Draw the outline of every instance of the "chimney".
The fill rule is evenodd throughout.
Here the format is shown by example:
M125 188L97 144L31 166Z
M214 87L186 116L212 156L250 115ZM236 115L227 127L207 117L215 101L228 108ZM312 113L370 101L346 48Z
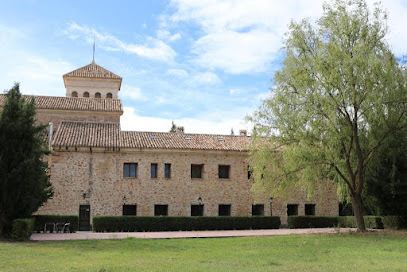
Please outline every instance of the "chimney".
M178 133L183 134L184 132L184 127L182 126L177 126L176 129L176 133Z
M240 130L239 131L239 135L242 136L247 136L247 130L242 129Z

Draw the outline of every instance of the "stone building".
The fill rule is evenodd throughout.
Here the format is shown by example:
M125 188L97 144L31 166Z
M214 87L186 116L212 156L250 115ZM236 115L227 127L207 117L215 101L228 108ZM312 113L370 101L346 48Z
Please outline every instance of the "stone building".
M251 139L243 130L237 136L225 135L187 134L181 126L176 133L122 131L120 125L120 117L123 113L123 107L118 95L121 86L122 78L93 62L88 65L63 75L67 97L34 96L24 96L27 98L34 97L37 108L37 121L41 123L53 122L52 153L50 160L50 169L51 181L55 189L55 195L39 210L38 214L80 214L80 229L84 230L89 229L92 216L98 215L177 216L213 216L224 215L239 216L262 215L276 215L281 217L282 223L286 223L287 215L338 215L338 202L335 186L323 183L312 200L307 199L305 192L298 188L290 189L288 198L283 200L267 195L252 195L251 188L253 181L248 170L248 145ZM0 108L6 96L0 94Z

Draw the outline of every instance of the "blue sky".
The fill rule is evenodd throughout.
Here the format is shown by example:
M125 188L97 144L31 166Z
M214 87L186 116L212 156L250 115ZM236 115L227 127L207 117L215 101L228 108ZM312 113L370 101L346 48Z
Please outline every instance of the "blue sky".
M279 69L283 55L281 51L283 36L291 19L299 20L305 17L315 18L321 15L323 0L261 0L241 1L227 0L189 1L185 0L125 1L3 1L0 16L0 90L9 89L15 81L20 81L22 93L61 96L66 95L61 75L92 62L92 47L94 37L96 41L96 63L123 77L122 89L119 94L124 106L124 114L121 120L123 130L168 131L173 119L177 125L183 125L187 133L229 134L232 127L236 133L240 129L250 129L250 124L245 123L243 119L260 105L261 99L268 95L274 72ZM390 34L387 39L396 55L406 54L407 42L406 24L407 0L383 0L383 5L390 13Z

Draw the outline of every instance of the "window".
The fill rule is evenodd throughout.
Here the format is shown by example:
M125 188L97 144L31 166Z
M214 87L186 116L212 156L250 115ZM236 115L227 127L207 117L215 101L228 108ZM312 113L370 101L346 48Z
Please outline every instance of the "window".
M133 216L137 215L137 205L123 205L123 216Z
M168 205L154 205L154 216L168 216Z
M88 99L89 96L89 92L84 92L83 97L87 97Z
M248 166L248 171L247 169L248 173L248 179L251 179L253 174L253 170L250 166L249 164Z
M191 205L191 216L203 216L204 214L204 205Z
M101 98L101 93L97 92L96 94L95 92L95 98Z
M112 97L112 93L107 93L106 98L107 98L111 99Z
M287 215L290 216L298 215L298 204L288 204L287 207Z
M218 215L221 216L230 216L231 214L231 205L229 204L220 204L219 206Z
M229 179L230 177L230 166L228 165L219 165L218 168L218 177L224 179Z
M198 165L194 164L191 164L191 178L202 178L203 166L203 164Z
M315 215L315 204L305 204L305 215Z
M165 164L164 167L164 177L167 178L171 178L171 164Z
M72 97L78 97L78 93L75 91L72 92Z
M151 178L157 178L157 171L158 165L156 163L152 163L151 166Z
M258 204L256 205L252 205L252 216L264 216L264 205L262 204Z
M124 167L123 176L129 178L133 178L137 177L137 163L124 163Z

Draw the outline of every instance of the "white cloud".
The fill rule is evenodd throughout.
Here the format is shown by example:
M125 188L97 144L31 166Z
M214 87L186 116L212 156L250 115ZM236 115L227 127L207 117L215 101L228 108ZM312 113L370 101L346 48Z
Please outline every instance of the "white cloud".
M185 126L185 133L194 133L217 134L222 134L226 135L230 134L232 127L236 135L240 129L249 129L248 125L243 120L235 119L223 119L218 122L200 119L191 118L173 119L159 118L155 117L141 116L136 113L134 108L128 107L124 107L124 113L121 119L121 126L122 130L133 131L143 131L166 132L170 130L172 120L179 126Z
M144 101L149 100L144 96L142 95L141 88L127 85L123 85L119 93L120 98L124 99L122 100L128 99L133 100Z
M306 0L256 0L246 1L224 0L193 1L185 0L172 0L171 4L176 10L166 21L173 23L193 23L197 25L202 33L193 43L193 62L205 68L214 69L220 69L232 74L248 74L266 71L273 60L277 57L277 53L282 46L281 42L291 20L298 21L304 18L319 18L322 14L322 5L325 0L316 0L312 1ZM407 34L405 30L407 9L406 0L385 0L382 5L389 10L390 19L389 23L390 29L389 42L396 54L405 54L407 46ZM377 0L367 0L371 4Z
M171 61L176 57L176 52L172 48L162 41L151 37L147 37L145 44L140 45L140 44L127 43L121 40L110 34L105 33L101 33L94 29L87 26L81 26L74 22L70 23L65 31L65 35L66 35L71 39L77 39L82 37L89 43L93 43L93 39L95 38L98 46L106 50L111 51L122 51L129 54L135 54L139 56L151 59L163 61Z
M170 69L166 71L166 74L172 76L181 77L179 78L186 77L190 74L188 72L182 69Z
M221 81L218 76L214 73L210 72L202 72L204 73L199 73L195 74L192 78L192 80L194 83L210 85L217 84L221 82Z
M158 30L157 33L157 37L161 40L166 40L170 42L176 41L177 40L181 38L181 34L180 33L176 33L172 35L171 34L169 31L165 30Z

